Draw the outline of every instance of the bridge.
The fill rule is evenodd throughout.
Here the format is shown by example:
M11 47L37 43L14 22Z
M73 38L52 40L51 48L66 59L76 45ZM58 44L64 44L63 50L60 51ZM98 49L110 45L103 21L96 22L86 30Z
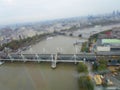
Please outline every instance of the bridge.
M100 54L102 55L97 55L93 53L87 53L73 54L57 54L59 53L55 54L18 54L12 53L10 54L9 54L1 56L0 61L11 61L11 62L15 61L20 62L20 61L25 62L39 62L37 63L42 62L51 62L51 67L54 68L56 67L56 63L61 62L71 62L76 64L76 63L80 62L91 61L95 61L96 59L96 57L109 56L115 56L113 55L104 55Z

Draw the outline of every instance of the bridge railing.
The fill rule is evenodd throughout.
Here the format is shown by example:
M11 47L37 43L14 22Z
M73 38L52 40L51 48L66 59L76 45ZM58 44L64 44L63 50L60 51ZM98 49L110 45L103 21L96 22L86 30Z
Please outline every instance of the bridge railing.
M40 61L41 60L42 61L47 60L51 61L49 60L55 59L56 54L9 54L9 55L3 58L4 59L8 59L12 60L10 59L15 60L21 59L20 60L24 59L27 60L31 60L36 61L36 60ZM86 54L88 55L84 54L57 54L57 61L60 60L58 61L62 60L60 61L65 60L78 60L76 61L84 60L85 57L87 59L85 60L92 59L90 60L95 60L96 56L93 54Z

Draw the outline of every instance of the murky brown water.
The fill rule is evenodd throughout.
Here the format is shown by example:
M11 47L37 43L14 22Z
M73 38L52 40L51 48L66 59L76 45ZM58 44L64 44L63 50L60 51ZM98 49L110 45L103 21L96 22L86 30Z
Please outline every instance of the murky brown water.
M42 63L28 62L25 63L21 62L8 62L10 63L6 63L0 66L0 90L78 90L77 76L76 65L73 64L75 63L61 63L57 64L57 68L53 70L52 68L51 70L51 63ZM22 53L54 53L58 52L58 49L62 48L62 53L75 53L77 47L78 51L76 52L79 52L80 46L73 47L73 43L80 39L76 38L62 36L58 36L56 37L51 38L53 39L44 40L37 44L32 46L32 50L30 49Z
M42 53L46 53L48 54L51 53L49 54L53 53L57 53L57 52L69 54L79 53L81 48L81 45L78 45L74 46L73 44L77 41L85 41L87 40L76 38L64 36L57 36L53 37L50 37L50 39L46 39L42 41L35 45L31 46L31 48L22 53L40 53L38 54Z
M8 62L10 63L6 63L0 66L0 90L78 90L78 84L77 82L78 80L76 76L77 76L76 66L74 64L64 63L57 64L57 68L55 70L51 69L51 63L37 63L29 62L24 63L20 62ZM76 38L60 36L56 36L58 37L53 37L53 38L48 40L44 40L37 44L31 47L33 48L22 53L55 53L59 51L63 53L76 53L76 50L78 54L80 51L80 47L82 46L78 46L74 47L73 44L75 41L80 39ZM90 29L93 31L95 30ZM84 32L86 32L85 29ZM96 30L98 30L97 28ZM101 28L100 30L102 30ZM88 32L88 29L87 30Z
M29 63L31 62L23 63L18 62L20 63L13 62L15 63L8 62L10 63L6 63L0 67L0 90L78 90L78 86L76 74L77 74L76 70L76 66L73 64L65 64L61 63L57 65L57 68L53 70L50 66L52 64L50 63Z

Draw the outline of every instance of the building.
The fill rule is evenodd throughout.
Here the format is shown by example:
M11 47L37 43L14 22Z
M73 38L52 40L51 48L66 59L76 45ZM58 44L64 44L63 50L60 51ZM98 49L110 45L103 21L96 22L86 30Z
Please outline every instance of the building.
M101 51L110 51L110 46L97 46L97 50L98 52Z
M120 45L120 39L100 39L102 40L102 44L105 45L105 44L112 45Z
M97 42L96 47L96 51L99 52L107 52L110 51L108 52L112 51L117 52L115 51L120 51L120 39L99 39Z

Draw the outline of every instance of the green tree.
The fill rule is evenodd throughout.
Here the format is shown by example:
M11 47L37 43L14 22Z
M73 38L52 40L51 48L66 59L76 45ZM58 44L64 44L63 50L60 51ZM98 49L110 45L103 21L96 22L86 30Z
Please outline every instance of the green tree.
M94 90L94 85L92 81L89 77L90 76L82 76L81 77L80 76L78 81L79 85L79 89L82 90Z
M94 62L93 67L92 66L93 71L97 71L98 69L99 63L98 62Z
M81 51L84 52L89 52L89 48L87 44L87 42L85 42L82 44Z
M86 65L82 62L81 61L78 65L77 70L78 68L78 72L87 73L88 71L88 69Z
M5 47L7 47L13 50L16 50L21 47L27 46L33 44L34 44L39 41L43 39L48 35L51 35L49 34L43 34L41 35L36 35L32 37L28 37L23 39L22 38L19 40L12 40L11 42L3 44L4 45L0 46L0 51L4 50Z
M107 69L107 63L108 61L104 59L99 59L98 62L94 62L93 66L93 70L96 71L102 71Z

